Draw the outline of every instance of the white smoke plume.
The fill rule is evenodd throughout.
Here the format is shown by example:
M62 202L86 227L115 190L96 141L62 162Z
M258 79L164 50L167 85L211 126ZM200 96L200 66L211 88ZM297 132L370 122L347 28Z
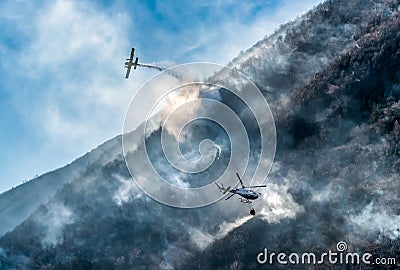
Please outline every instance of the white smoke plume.
M382 207L375 206L373 202L369 203L371 204L366 205L363 209L360 214L356 215L351 215L349 219L350 223L354 230L360 237L360 239L366 239L368 235L372 239L376 238L376 233L379 232L392 239L400 238L399 232L400 216L398 215L388 213L385 209L379 209Z
M45 233L46 232L45 236L42 241L42 245L45 246L52 244L53 245L59 244L63 239L62 235L65 225L72 224L75 220L73 212L67 207L61 203L53 203L48 205L46 211L43 215L39 215L36 220L37 223L42 225L46 227Z
M117 191L114 194L113 199L116 204L120 206L124 203L127 203L132 197L137 196L142 196L141 192L138 195L138 189L135 183L130 179L124 179L122 176L118 175L114 175L114 178L118 180L121 184Z
M155 69L161 71L167 70L165 69L167 68L163 68L156 65L150 64L143 64L145 63L139 64L139 63L136 65L143 67L149 68L151 69Z
M160 63L138 63L137 66L143 67L145 68L157 70L162 72L164 71L171 76L176 78L177 79L181 80L183 75L175 73L169 70L170 67L174 65L170 63L166 64Z
M190 120L195 118L197 110L200 108L201 102L197 102L193 103L199 99L199 86L190 84L183 87L178 91L175 91L166 96L164 100L163 99L164 108L161 113L163 121L170 117L172 121L168 121L167 125L164 126L168 133L174 136L177 141L182 141L183 137L180 134L183 127L180 123L183 123ZM173 114L180 106L185 106L180 109L178 115L177 113Z

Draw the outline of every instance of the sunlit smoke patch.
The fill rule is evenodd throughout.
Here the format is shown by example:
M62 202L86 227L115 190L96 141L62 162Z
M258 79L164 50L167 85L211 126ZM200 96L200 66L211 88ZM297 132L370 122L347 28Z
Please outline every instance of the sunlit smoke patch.
M113 198L114 202L119 206L130 201L131 198L135 196L135 195L138 191L138 189L135 183L130 179L124 179L122 176L118 175L114 175L114 178L118 180L120 183L120 185L116 192L114 193Z
M175 91L173 91L166 96L165 99L161 100L160 103L163 104L161 112L162 121L164 121L175 111L179 108L183 106L183 112L182 109L179 115L174 115L175 118L174 121L168 121L168 125L165 125L164 127L168 133L174 136L179 143L185 139L181 136L179 136L182 129L183 128L177 124L188 121L196 117L197 110L201 107L201 102L194 103L191 101L195 101L199 100L199 85L193 84L188 84ZM184 106L184 105L188 103L195 104L191 106ZM176 119L176 117L180 117L182 119Z
M288 193L288 188L284 186L280 186L275 184L268 184L266 189L267 191L260 199L261 202L254 207L260 206L262 202L265 206L260 209L257 213L261 218L268 222L273 223L277 223L281 220L287 218L295 218L297 214L303 212L304 208L296 203L290 193Z
M206 248L214 242L216 238L212 235L206 232L204 232L197 228L193 227L189 227L188 230L189 235L192 243L194 243L196 247L200 250L204 250Z
M157 113L148 120L146 124L146 134L145 132L144 136L150 136L151 134L159 129L161 125L162 119L161 115L158 113ZM137 150L135 149L134 149L132 150Z

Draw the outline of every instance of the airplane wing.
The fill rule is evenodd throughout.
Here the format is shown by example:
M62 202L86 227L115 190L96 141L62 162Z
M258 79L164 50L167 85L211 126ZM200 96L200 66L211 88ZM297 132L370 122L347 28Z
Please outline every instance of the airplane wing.
M135 49L133 47L131 50L130 56L127 60L127 62L125 62L125 66L127 69L125 78L127 79L129 78L130 70L131 72L131 68L133 65L135 70L138 64L138 60L137 56L136 59L134 63L133 64L134 53Z
M135 49L133 48L132 47L130 55L129 62L132 62L134 55L134 53Z
M128 66L127 69L125 78L128 79L129 77L130 72L131 68L131 66Z

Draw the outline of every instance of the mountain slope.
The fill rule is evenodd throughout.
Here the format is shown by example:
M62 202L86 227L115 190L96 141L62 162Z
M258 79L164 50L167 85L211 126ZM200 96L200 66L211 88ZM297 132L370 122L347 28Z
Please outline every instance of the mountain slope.
M253 218L246 216L247 207L236 201L222 202L198 209L176 209L159 204L143 195L131 181L122 155L117 150L104 162L94 162L88 166L70 183L63 186L54 197L13 230L0 238L0 246L5 250L0 256L0 265L4 267L28 267L34 269L175 269L257 269L256 255L265 247L276 252L321 252L335 248L338 241L346 241L353 249L368 250L374 242L377 248L385 246L375 237L384 230L384 238L394 242L390 253L384 250L376 255L398 256L398 226L400 219L398 204L399 193L400 87L400 36L399 5L397 1L352 1L328 1L298 20L283 27L270 37L260 42L230 64L242 71L260 86L271 105L276 121L278 140L276 159L268 181L268 188L253 206L260 212ZM219 73L211 80L235 83L229 74ZM196 129L197 136L202 137L217 129L211 125L203 129ZM139 165L141 154L145 149L138 148L132 155ZM233 103L227 95L221 95L221 101L227 104ZM160 130L155 130L147 139L156 140ZM171 170L161 167L165 173L175 175ZM154 149L154 157L160 153ZM322 264L322 269L331 267Z
M266 247L271 252L301 253L314 251L320 254L328 249L335 250L335 244L345 240L351 249L372 253L375 257L393 257L400 261L400 236L398 230L400 218L399 198L400 190L399 186L400 170L399 164L400 78L400 36L398 32L400 25L400 14L393 14L390 19L373 28L371 32L361 36L354 47L347 51L314 77L311 81L288 96L288 108L276 115L277 129L288 141L279 145L276 161L286 172L280 171L278 176L273 172L269 179L279 181L286 180L296 201L304 207L304 211L294 218L276 224L255 219L234 230L231 234L215 243L183 265L181 269L199 268L206 269L257 269L256 255ZM235 245L236 234L244 234L242 241ZM275 269L287 269L286 265L274 264ZM304 269L303 265L290 265L294 269ZM332 269L327 263L317 269ZM348 269L347 266L336 265L334 269ZM361 269L375 269L364 264ZM301 131L308 127L308 132Z
M55 193L67 183L79 176L81 172L93 162L104 164L110 157L114 157L116 152L120 151L121 139L117 137L105 143L66 166L33 179L10 190L0 195L0 224L0 236L12 229L23 221L31 214L42 204L46 203L49 199L53 197Z
M347 48L354 45L357 37L368 31L377 19L384 21L390 15L393 5L385 1L352 1L351 5L355 7L349 11L347 1L328 1L295 21L284 25L272 35L262 40L232 61L229 66L238 69L251 79L262 89L270 102L301 86L309 80L312 75L319 71ZM26 218L40 205L44 203L60 189L64 183L69 182L79 176L79 172L85 169L87 165L97 159L98 153L90 157L85 156L68 166L41 176L0 195L0 218L5 221L0 224L0 235L10 230ZM113 150L103 149L109 146L99 146L99 151L110 152L109 159L119 153L118 144L115 140L109 144L114 144ZM224 74L218 74L219 78L224 78ZM361 17L365 20L360 24Z

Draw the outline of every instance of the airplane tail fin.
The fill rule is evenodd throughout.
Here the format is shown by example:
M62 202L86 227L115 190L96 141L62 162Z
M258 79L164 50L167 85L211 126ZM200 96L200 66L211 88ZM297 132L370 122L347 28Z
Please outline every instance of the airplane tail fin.
M134 69L136 69L138 65L138 57L136 57L136 59L134 63Z

